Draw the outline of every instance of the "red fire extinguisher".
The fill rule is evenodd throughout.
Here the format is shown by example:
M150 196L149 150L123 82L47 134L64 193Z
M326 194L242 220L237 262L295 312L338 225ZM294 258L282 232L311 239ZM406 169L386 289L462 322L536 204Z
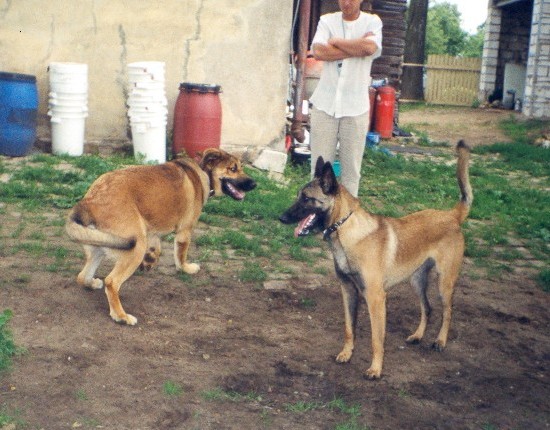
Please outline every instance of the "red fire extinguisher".
M394 88L390 86L384 86L379 88L378 88L376 97L375 118L375 131L378 132L381 138L391 138L393 134L393 125L395 102L395 96L396 92Z

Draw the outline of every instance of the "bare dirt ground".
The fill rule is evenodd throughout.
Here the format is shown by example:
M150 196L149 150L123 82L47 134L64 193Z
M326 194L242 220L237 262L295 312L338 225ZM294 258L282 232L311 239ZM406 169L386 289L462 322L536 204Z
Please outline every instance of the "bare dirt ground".
M515 111L499 109L482 109L458 107L432 107L424 109L419 109L400 113L399 118L400 125L408 125L420 132L427 132L431 140L435 142L447 142L454 145L458 140L463 139L472 147L500 142L509 142L510 140L501 130L498 126L499 122L512 116L519 116Z
M18 242L9 235L26 215L7 205L1 218L0 279L0 309L10 308L14 315L10 323L16 342L27 351L16 359L12 370L0 378L0 408L21 417L21 428L38 429L336 429L542 429L550 427L550 383L549 296L529 280L521 266L497 280L479 273L467 259L456 289L453 320L448 347L442 354L431 350L441 315L435 288L430 289L434 311L425 342L416 346L406 345L405 338L415 329L419 314L417 299L407 284L396 286L389 292L385 364L383 378L374 382L362 378L370 359L370 328L365 307L360 311L357 347L350 364L340 365L333 361L343 341L343 314L339 287L328 252L326 256L327 276L315 275L304 263L290 262L296 273L273 289L238 281L233 268L236 257L221 258L218 263L203 264L201 272L187 281L176 275L169 246L166 242L160 266L145 274L132 276L121 291L125 309L139 319L136 327L119 326L110 319L104 292L82 289L74 282L82 262L71 257L57 273L47 270L54 257L27 258L7 251ZM459 117L446 112L417 120L402 114L400 122L428 122L431 137L446 128L445 135L468 132L472 143L500 140L493 120L479 120L480 112L462 112ZM60 233L62 227L47 227L26 223L26 232L41 231L48 245L79 249ZM45 213L44 217L63 217L61 213ZM209 228L201 224L197 236ZM190 256L197 258L197 249L193 248ZM105 264L98 274L108 273Z

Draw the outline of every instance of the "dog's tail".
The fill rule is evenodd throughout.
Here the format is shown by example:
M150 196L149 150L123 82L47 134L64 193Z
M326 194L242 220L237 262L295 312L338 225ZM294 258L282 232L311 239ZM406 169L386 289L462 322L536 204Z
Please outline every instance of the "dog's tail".
M471 206L473 202L473 193L469 178L469 169L470 147L462 140L460 140L456 147L458 155L457 168L456 174L461 195L460 202L454 207L459 221L461 224L466 219L470 211Z
M84 206L79 203L73 209L69 215L65 228L67 233L73 240L82 244L121 250L129 250L134 248L136 242L135 238L124 238L96 229L95 225L91 216Z

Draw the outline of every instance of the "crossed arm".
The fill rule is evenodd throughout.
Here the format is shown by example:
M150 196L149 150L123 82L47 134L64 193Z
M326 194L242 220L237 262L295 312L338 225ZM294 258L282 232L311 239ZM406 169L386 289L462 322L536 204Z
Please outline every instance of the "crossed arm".
M362 57L372 55L377 51L378 47L374 41L368 38L375 34L368 31L363 37L356 39L330 38L326 44L315 43L312 47L315 59L323 61L335 61L353 57Z

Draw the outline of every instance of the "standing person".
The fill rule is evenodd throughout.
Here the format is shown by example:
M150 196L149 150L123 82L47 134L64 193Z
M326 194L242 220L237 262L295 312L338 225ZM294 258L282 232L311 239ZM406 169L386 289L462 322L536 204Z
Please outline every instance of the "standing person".
M380 56L382 47L382 20L377 16L359 10L363 0L338 0L340 12L326 14L321 17L312 44L312 50L315 58L324 62L320 80L310 100L313 106L311 113L311 164L312 176L317 159L320 155L327 161L333 162L336 155L337 142L340 143L339 151L342 183L353 196L358 195L361 165L369 123L369 112L370 108L369 93L372 61Z

